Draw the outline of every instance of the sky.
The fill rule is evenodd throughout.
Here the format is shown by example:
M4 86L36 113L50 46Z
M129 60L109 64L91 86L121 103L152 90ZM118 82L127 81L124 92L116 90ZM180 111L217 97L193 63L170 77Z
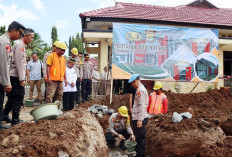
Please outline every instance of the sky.
M193 1L194 0L0 0L0 26L5 25L8 29L8 25L14 20L18 21L27 27L35 30L35 32L39 33L43 41L51 45L51 30L53 26L57 26L58 36L58 40L68 42L70 35L76 35L76 33L81 33L82 30L81 25L81 20L79 14L84 12L102 8L111 6L115 6L115 2L123 2L134 3L155 5L164 6L171 6L184 5ZM210 0L208 1L220 8L232 8L232 0Z

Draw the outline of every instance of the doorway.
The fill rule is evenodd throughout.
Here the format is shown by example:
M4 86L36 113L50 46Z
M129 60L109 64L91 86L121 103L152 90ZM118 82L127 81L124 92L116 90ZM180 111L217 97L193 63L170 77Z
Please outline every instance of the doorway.
M232 51L224 51L224 77L226 75L227 77L227 75L231 76L232 74Z

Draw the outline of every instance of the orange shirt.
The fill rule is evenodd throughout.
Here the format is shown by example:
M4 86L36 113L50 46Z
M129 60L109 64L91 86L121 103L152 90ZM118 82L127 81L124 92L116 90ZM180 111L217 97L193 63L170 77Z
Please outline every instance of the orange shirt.
M66 67L66 62L64 57L62 56L58 56L57 53L51 53L48 57L47 61L47 65L51 66L50 67L50 72L49 76L52 81L63 81L64 76Z

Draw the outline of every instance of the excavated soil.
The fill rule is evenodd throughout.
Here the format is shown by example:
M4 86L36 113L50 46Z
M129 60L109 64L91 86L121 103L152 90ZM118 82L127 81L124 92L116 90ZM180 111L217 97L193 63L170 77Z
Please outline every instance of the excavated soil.
M229 119L232 113L232 93L227 90L221 90L215 89L204 93L191 93L187 94L173 93L169 91L165 91L169 104L169 112L165 115L160 115L150 118L147 127L147 147L146 151L147 156L203 156L207 156L205 152L214 151L217 146L212 143L222 143L231 139L226 139L226 135L230 135L232 128L231 119ZM112 104L109 104L109 97L103 100L92 100L82 106L87 108L94 104L98 104L105 105L116 110L122 105L129 107L129 95L114 95ZM180 113L185 112L189 112L193 115L193 119L185 119L178 123L177 124L172 122L172 115L174 111ZM109 115L105 115L102 119L98 119L105 133L108 126ZM230 156L232 156L231 152L232 148L227 144L220 144L220 150L228 150ZM151 149L153 148L160 148L158 149ZM158 143L157 140L161 140ZM161 132L162 134L157 134Z
M66 113L65 116L57 118L53 120L40 120L36 123L23 123L15 126L7 130L1 131L0 139L1 143L0 148L0 157L13 157L17 156L19 157L23 156L32 157L53 157L69 155L70 157L83 156L108 156L108 149L106 145L105 139L102 128L99 124L95 117L92 116L87 110L83 109L77 109Z
M199 93L183 94L173 93L169 91L165 91L169 104L169 109L167 114L163 115L158 115L150 118L147 127L147 147L146 152L147 156L197 156L202 157L215 156L232 156L232 142L231 133L232 127L231 123L232 109L232 92L225 90L219 90L215 89L211 91L203 93ZM84 114L85 109L78 109L82 107L86 109L94 104L105 105L117 111L120 106L124 105L129 108L129 95L114 95L112 104L109 103L109 96L103 99L94 99L78 106L71 112L73 116L62 117L55 120L42 120L35 124L33 123L27 123L18 125L8 130L1 131L0 141L4 141L4 139L8 138L9 144L0 146L0 156L56 156L59 151L65 152L72 156L76 156L76 154L86 154L86 152L82 152L87 149L85 143L90 143L79 137L87 137L90 133L94 132L94 135L87 138L94 140L96 140L91 147L94 151L86 156L109 156L103 153L109 152L105 145L104 135L100 133L100 137L95 136L96 130L92 129L95 127L98 130L103 130L105 134L108 126L109 115L104 115L103 118L97 118L102 128L97 127L97 124L84 124L84 120L78 122L77 119L82 119L82 117L94 117L88 112ZM192 119L185 119L178 123L177 124L172 122L172 116L173 112L188 112L192 113L193 117ZM73 143L82 143L81 145L77 145L74 150ZM88 127L82 127L85 126L92 126L89 132ZM93 154L93 152L101 152L102 154ZM85 121L95 121L91 118ZM99 144L100 140L104 144Z

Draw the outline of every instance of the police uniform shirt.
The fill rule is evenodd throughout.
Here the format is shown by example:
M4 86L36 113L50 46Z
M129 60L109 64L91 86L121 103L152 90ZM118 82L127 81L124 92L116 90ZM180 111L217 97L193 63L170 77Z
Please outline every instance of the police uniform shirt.
M14 47L13 45L13 54L10 66L10 76L17 77L19 77L19 81L24 81L26 76L26 59L27 55L25 45L23 41L22 40L17 40L15 43Z
M122 117L124 118L119 118L118 115L120 113L113 113L110 117L109 122L109 126L107 130L107 131L112 133L114 134L118 134L116 133L125 129L127 130L127 131L130 135L134 133L133 132L130 125L129 115L128 118Z
M51 51L49 51L45 53L43 59L43 77L47 77L46 76L47 71L46 73L47 66L47 60L48 56L53 52Z
M2 84L4 86L11 85L10 80L10 58L12 55L12 46L10 42L9 35L6 33L0 36L0 84Z
M147 91L145 87L144 87L142 83L141 83L137 89L136 92L134 99L134 103L132 111L132 120L139 120L143 121L144 119L148 117L147 111L146 109L148 105L149 100Z
M80 75L82 76L79 76L83 79L90 79L91 76L92 78L92 73L93 69L92 62L88 61L82 61L80 71Z

